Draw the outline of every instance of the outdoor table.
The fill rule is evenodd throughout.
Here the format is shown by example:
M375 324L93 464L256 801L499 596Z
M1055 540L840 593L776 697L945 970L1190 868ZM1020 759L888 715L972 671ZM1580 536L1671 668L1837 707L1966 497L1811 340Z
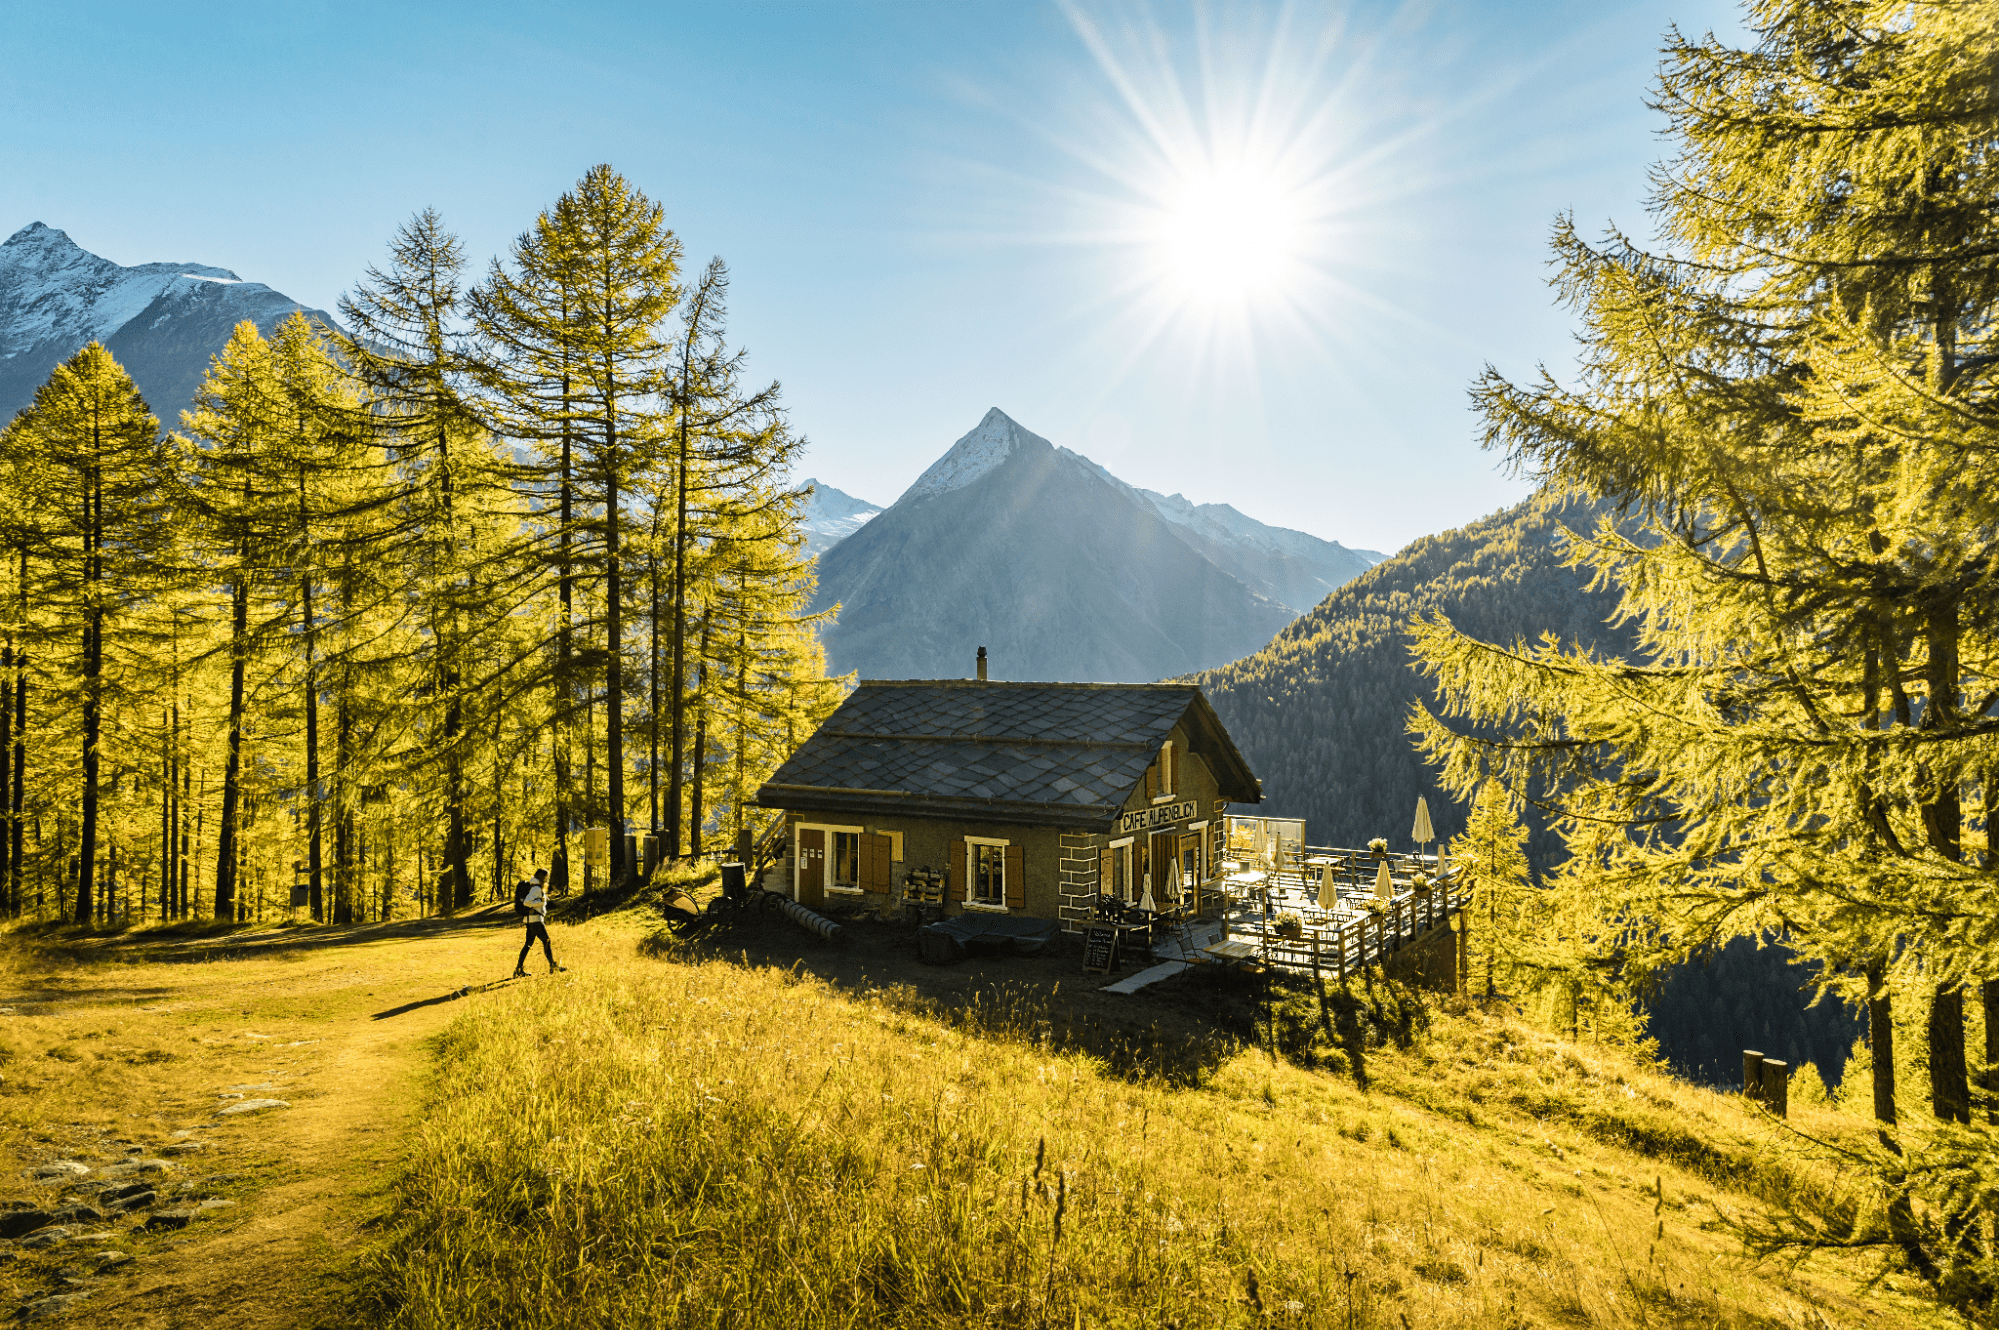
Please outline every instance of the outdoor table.
M1204 953L1218 960L1228 962L1240 962L1253 959L1259 955L1259 949L1256 944L1245 940L1229 940L1202 948Z

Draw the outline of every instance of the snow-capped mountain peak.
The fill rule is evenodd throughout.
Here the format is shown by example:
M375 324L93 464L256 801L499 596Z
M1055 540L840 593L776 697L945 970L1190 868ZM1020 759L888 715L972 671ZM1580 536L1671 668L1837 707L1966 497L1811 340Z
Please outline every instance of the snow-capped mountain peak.
M1021 446L1030 442L1051 448L1047 441L1025 430L995 406L990 410L975 428L957 441L946 453L930 466L902 496L903 500L943 494L970 484L1002 464Z
M851 534L882 511L881 506L868 503L814 478L808 478L803 484L812 490L805 503L801 526L806 536L806 554L817 556Z
M162 420L171 422L191 399L212 354L221 349L239 321L250 319L267 332L302 305L261 283L245 281L229 269L204 264L167 262L126 266L87 251L60 230L35 221L0 243L0 422L28 403L54 366L91 341L101 342L125 366ZM309 316L328 322L323 312L305 310Z
M17 231L0 246L0 354L9 359L51 339L105 341L182 278L234 284L242 280L231 270L201 264L155 263L126 267L82 249L64 232L37 221Z

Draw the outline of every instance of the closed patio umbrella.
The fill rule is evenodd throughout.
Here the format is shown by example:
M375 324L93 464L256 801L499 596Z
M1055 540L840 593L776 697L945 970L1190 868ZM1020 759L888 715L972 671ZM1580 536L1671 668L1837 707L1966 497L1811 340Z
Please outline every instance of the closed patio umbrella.
M1375 895L1382 900L1387 900L1391 898L1393 893L1392 878L1388 861L1384 858L1380 863L1375 882Z
M1421 846L1425 846L1432 840L1436 839L1431 822L1426 799L1419 795L1411 838Z
M1321 909L1332 910L1337 906L1336 866L1329 864L1322 866L1320 873L1321 880L1317 903Z

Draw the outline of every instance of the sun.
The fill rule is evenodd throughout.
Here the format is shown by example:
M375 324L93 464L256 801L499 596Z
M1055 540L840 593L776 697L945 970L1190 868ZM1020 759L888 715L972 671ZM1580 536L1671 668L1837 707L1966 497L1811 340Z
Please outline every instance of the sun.
M1311 237L1309 199L1304 191L1272 165L1240 157L1228 162L1200 161L1171 173L1150 202L1153 216L1143 226L1155 279L1173 301L1211 305L1253 304L1279 295L1299 278L1309 256Z
M1163 30L1147 9L1088 9L1066 3L1071 28L1094 60L1099 92L1080 106L1059 140L1085 172L1076 194L1085 216L1074 232L1101 245L1109 280L1101 290L1149 325L1148 343L1180 329L1174 340L1214 347L1337 317L1346 293L1339 277L1357 218L1377 188L1383 145L1371 132L1365 86L1348 70L1354 59L1340 27L1286 5L1256 13L1197 9L1190 34Z

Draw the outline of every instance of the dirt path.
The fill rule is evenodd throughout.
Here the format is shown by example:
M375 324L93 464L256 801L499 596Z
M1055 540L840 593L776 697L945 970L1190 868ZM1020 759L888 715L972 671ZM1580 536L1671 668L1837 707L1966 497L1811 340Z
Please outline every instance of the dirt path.
M39 1326L322 1326L354 1317L367 1232L389 1217L391 1170L413 1125L428 1039L510 973L520 937L511 916L492 910L462 919L336 929L285 930L165 943L112 940L19 959L0 973L0 1144L16 1159L0 1197L46 1209L77 1200L105 1207L108 1219L77 1224L70 1242L40 1250L0 1243L0 1285L12 1286L0 1312ZM561 959L573 966L616 964L631 957L631 929L601 922L553 929ZM158 1185L154 1205L120 1215L95 1197L104 1167L128 1158L166 1160L142 1175ZM227 1201L180 1229L146 1228L147 1217L212 1198ZM34 1181L29 1173L60 1159L92 1167L93 1173L65 1186ZM227 1113L254 1098L285 1101L284 1107Z

